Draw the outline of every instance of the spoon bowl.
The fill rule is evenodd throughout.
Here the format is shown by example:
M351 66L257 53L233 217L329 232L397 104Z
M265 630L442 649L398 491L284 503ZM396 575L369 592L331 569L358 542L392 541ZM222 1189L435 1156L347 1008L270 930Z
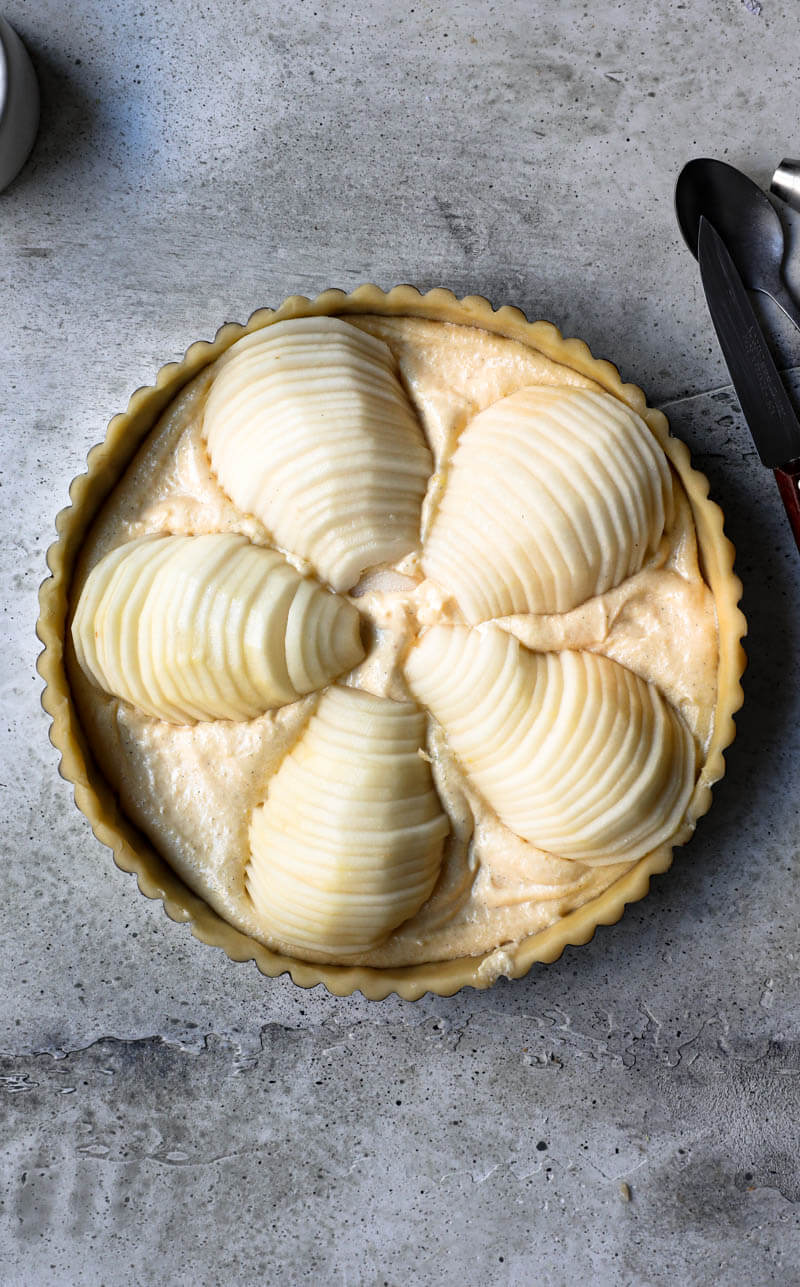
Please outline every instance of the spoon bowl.
M6 20L0 16L0 192L9 185L24 164L32 148L38 127L39 113L39 93L37 80L28 53L18 35Z
M767 295L774 300L794 324L800 330L800 310L786 288L782 274L785 249L783 228L779 216L764 192L744 174L726 163L708 158L695 158L685 165L677 180L675 198L676 214L684 239L696 258L700 220L703 215L714 227L725 243L747 288Z
M796 211L800 211L800 159L784 158L774 172L770 187L771 191Z

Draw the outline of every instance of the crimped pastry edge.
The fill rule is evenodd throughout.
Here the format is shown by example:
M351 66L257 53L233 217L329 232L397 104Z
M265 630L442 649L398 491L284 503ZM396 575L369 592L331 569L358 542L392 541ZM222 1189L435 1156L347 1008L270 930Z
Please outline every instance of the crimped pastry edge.
M89 450L86 472L72 480L69 504L56 517L57 538L46 553L50 575L40 587L37 635L44 646L36 666L45 683L41 704L52 719L49 739L61 754L60 775L73 785L76 805L86 815L98 840L111 848L117 867L136 876L140 891L148 898L161 900L170 919L187 924L200 941L221 948L233 961L252 961L269 978L288 973L296 985L307 989L321 983L334 995L345 996L360 991L367 999L381 1000L393 993L412 1001L429 992L446 997L465 987L486 988L499 977L520 978L536 963L555 962L567 946L587 944L599 926L617 923L628 904L646 897L652 876L669 869L672 849L650 853L600 895L543 930L479 956L393 968L313 964L270 950L226 922L183 882L124 815L108 783L94 763L72 699L63 659L70 586L76 557L91 521L161 413L188 381L246 333L288 318L369 313L413 317L479 327L521 342L592 379L644 417L681 478L692 507L704 572L715 599L719 631L718 687L712 741L682 827L672 845L684 844L711 803L711 788L725 773L724 753L735 737L734 715L743 702L741 679L746 660L741 641L748 627L738 604L743 588L733 569L735 549L723 531L723 511L709 497L709 480L692 466L687 445L670 435L667 418L647 405L643 390L622 380L618 369L608 360L594 358L584 341L565 337L548 321L529 322L521 310L507 304L495 310L486 298L474 295L459 299L447 289L435 288L423 294L408 284L385 291L368 283L349 293L330 288L314 299L290 295L276 310L258 309L244 325L224 323L212 341L192 342L181 361L161 366L153 385L139 388L132 394L126 411L111 418L104 441Z

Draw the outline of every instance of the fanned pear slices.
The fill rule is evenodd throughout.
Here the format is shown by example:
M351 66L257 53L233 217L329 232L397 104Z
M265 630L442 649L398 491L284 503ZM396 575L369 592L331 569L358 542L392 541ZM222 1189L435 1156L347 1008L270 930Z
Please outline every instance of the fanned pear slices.
M81 668L102 690L131 702L151 717L175 723L220 719L245 720L311 692L355 666L365 654L359 636L359 614L352 605L296 572L279 553L251 544L244 536L230 533L191 536L154 536L134 540L110 552L92 569L81 593L72 625L72 639Z
M658 545L672 509L672 485L667 458L644 420L611 395L583 389L525 387L478 414L463 431L452 460L444 494L423 553L424 572L453 593L466 619L472 624L517 613L562 613L611 588L639 570Z
M433 464L419 425L398 378L393 357L384 343L337 319L316 317L282 322L247 335L235 343L211 388L203 422L211 465L225 491L239 508L262 520L277 544L308 560L316 572L338 592L352 588L367 567L401 558L419 544L421 505Z
M337 686L324 693L304 733L269 783L267 801L254 810L250 828L251 855L246 874L247 888L263 930L290 945L323 953L351 955L378 946L392 930L415 913L430 894L437 879L448 822L435 791L429 765L418 755L425 738L426 716L411 702L397 702Z
M695 745L689 729L657 690L632 672L604 656L580 652L534 654L496 625L480 628L436 626L429 630L408 656L405 672L412 691L443 726L450 746L481 793L507 827L538 847L588 864L636 860L676 832L695 783Z

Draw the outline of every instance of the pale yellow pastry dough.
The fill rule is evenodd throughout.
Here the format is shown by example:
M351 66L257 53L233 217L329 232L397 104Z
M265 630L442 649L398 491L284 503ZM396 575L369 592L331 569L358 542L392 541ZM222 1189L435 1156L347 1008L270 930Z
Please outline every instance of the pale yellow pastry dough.
M185 881L233 927L290 957L389 968L493 952L511 961L514 946L598 897L634 866L645 845L668 855L673 833L687 835L683 805L698 783L714 730L719 660L716 606L699 564L692 508L651 429L594 383L590 358L566 365L523 343L481 329L419 318L362 316L321 328L317 319L296 335L354 333L389 353L379 363L395 428L407 440L411 464L398 491L400 522L382 547L378 507L369 499L357 541L323 541L269 500L275 456L250 442L247 472L235 463L234 443L245 441L246 417L227 413L224 392L245 397L236 344L197 377L174 402L110 496L84 545L72 592L75 603L94 565L125 543L148 535L234 532L261 548L276 547L295 568L343 591L360 614L367 656L319 698L313 694L244 722L224 718L176 727L120 695L108 697L75 664L71 681L87 736L129 815ZM401 844L409 787L405 769L395 776L386 839L367 860L373 889L384 889L384 906L361 918L356 901L348 929L344 893L359 860L355 830L325 828L334 774L328 753L318 760L319 806L301 799L293 765L316 740L315 711L329 709L331 694L358 693L408 709L407 659L439 630L461 629L488 610L502 618L489 628L524 655L554 654L535 669L572 675L572 734L578 738L584 696L602 720L616 692L636 727L658 727L652 764L634 737L627 781L642 809L630 832L599 810L595 839L566 835L577 814L559 814L556 780L546 803L547 828L530 827L485 784L458 735L459 720L414 714L418 759L442 811L425 818L421 848ZM596 407L607 453L622 434L615 466L584 464L585 488L574 473L565 505L573 515L574 555L559 572L559 526L548 518L544 536L531 524L547 564L543 597L502 593L475 606L465 585L489 586L493 541L487 539L481 576L452 576L453 559L426 558L449 514L448 485L459 478L458 445L503 400L561 406L570 427ZM323 532L327 540L350 505L343 471L346 418L334 403L333 455L312 478L286 468L287 492L302 514L338 514ZM291 420L286 405L263 385L255 401L266 439L278 424L277 450ZM326 862L339 873L329 889L312 877L304 917L292 912L291 884ZM377 465L392 460L368 397L357 432L377 443ZM248 336L239 353L266 352L274 326ZM621 730L612 739L604 772L610 775L627 745ZM316 853L299 839L304 815L321 830ZM486 470L486 485L502 506L505 470ZM366 805L344 781L343 808L357 818ZM598 460L604 454L570 428L573 458L579 439ZM404 852L415 874L407 887L398 878ZM524 805L524 758L512 763ZM298 462L313 458L299 425ZM325 406L322 392L308 402L312 421ZM466 492L454 509L461 524L470 510ZM280 897L270 898L271 880L281 863ZM569 779L570 809L580 798L576 780ZM347 378L364 393L357 362ZM595 499L587 489L602 471L604 480ZM281 846L267 839L277 825L284 827ZM508 969L498 957L482 977ZM570 737L558 744L568 763ZM464 559L481 558L473 541ZM316 510L312 491L326 498Z

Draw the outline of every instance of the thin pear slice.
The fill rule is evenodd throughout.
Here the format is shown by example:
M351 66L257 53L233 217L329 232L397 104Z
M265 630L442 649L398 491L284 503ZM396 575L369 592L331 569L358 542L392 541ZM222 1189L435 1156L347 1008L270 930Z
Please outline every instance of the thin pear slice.
M204 433L213 470L236 506L262 520L276 544L307 560L321 578L339 592L352 588L367 567L400 559L419 545L421 504L432 468L431 456L410 403L400 383L394 359L385 343L337 319L316 317L284 321L245 336L233 345L212 385L204 413Z
M247 720L323 686L363 660L358 611L348 602L301 575L277 552L251 544L244 536L230 532L193 536L154 536L137 539L115 549L92 569L80 596L71 628L77 656L84 673L100 688L131 703L155 718L178 724L213 719Z
M478 414L463 431L450 465L443 497L423 552L424 571L454 595L468 622L475 623L518 613L562 613L616 585L640 569L659 544L674 504L667 456L641 417L609 394L584 389L525 387Z
M411 692L440 722L452 750L481 794L506 826L536 847L589 864L637 859L676 833L695 783L696 747L688 727L655 687L609 658L585 652L532 653L502 629L435 626L427 631L408 656L405 669Z
M444 838L450 826L433 785L430 765L418 754L425 741L426 717L413 702L397 702L349 688L335 687L324 693L305 731L270 782L266 801L254 810L250 827L251 854L246 874L247 887L261 927L269 935L296 948L345 956L367 951L383 942L397 926L416 913L432 892L440 867Z

